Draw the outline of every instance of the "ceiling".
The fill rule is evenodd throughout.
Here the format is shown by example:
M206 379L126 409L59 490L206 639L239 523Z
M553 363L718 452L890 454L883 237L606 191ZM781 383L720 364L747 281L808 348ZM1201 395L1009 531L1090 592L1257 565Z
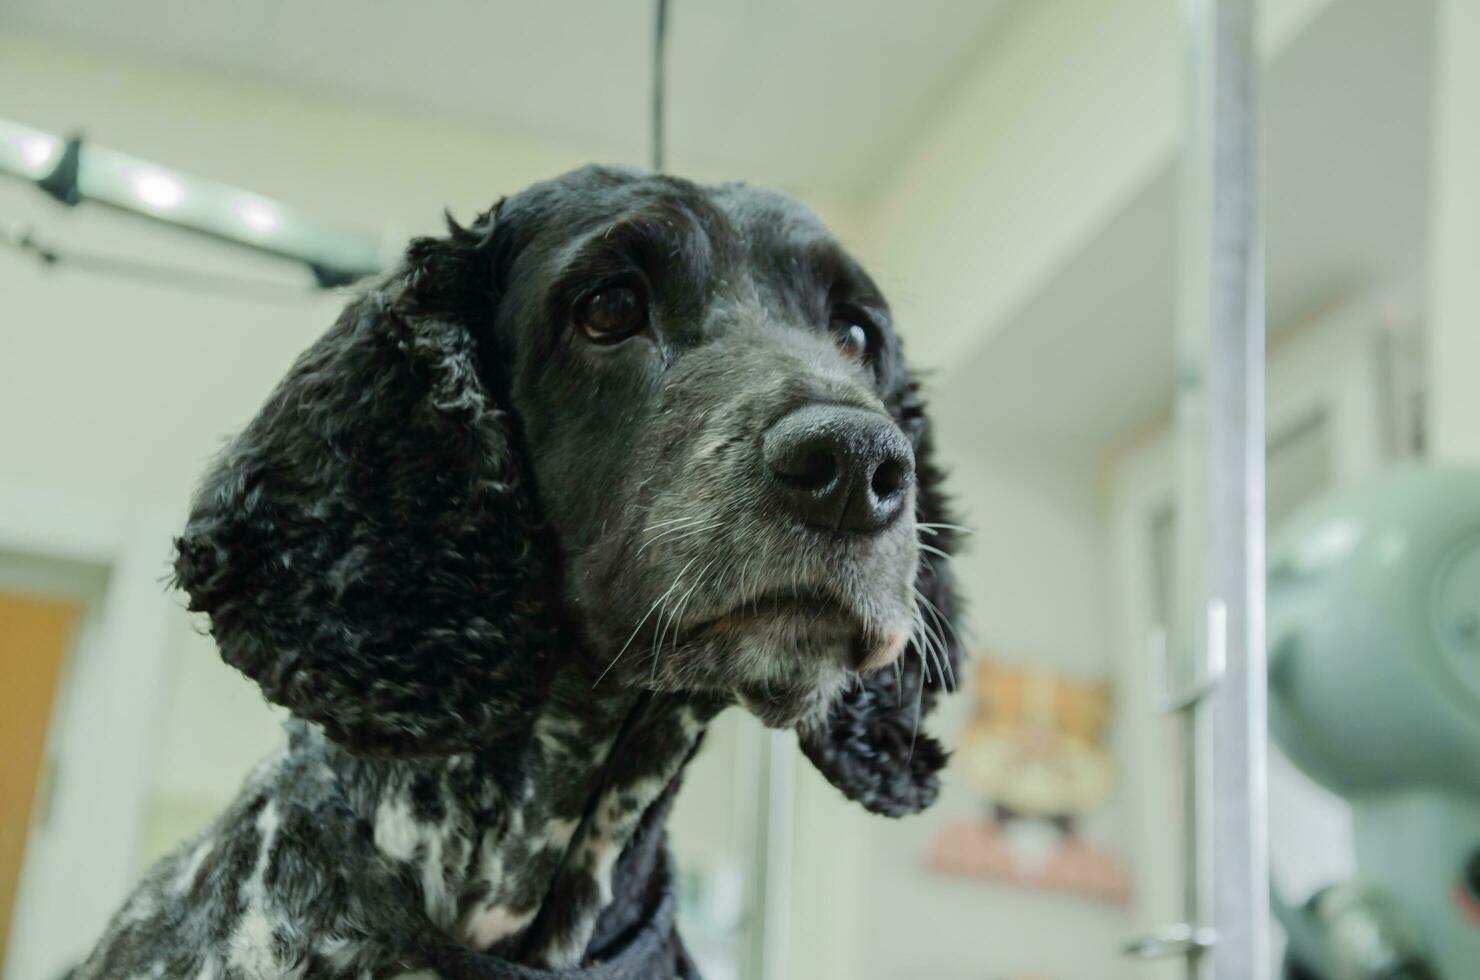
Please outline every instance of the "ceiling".
M1264 73L1262 142L1267 323L1272 335L1297 328L1340 303L1363 300L1399 324L1418 322L1426 271L1432 11L1427 3L1395 4L1385 0L1344 0L1313 21ZM963 358L941 388L942 406L973 419L976 437L1004 451L1045 454L1094 470L1116 446L1166 419L1172 403L1178 262L1177 159L1171 159L969 358Z
M605 162L648 162L651 51L655 0L136 0L104 4L91 0L0 0L0 26L158 61L278 85L310 95L438 118L579 147ZM886 170L938 98L1004 28L1014 0L670 0L668 79L669 165L674 169L843 194L861 194Z
M411 113L579 147L596 160L646 161L652 0L147 0L102 4L92 0L0 0L0 29L20 28L59 40L290 88L305 95ZM818 191L862 194L894 162L955 80L1007 30L1022 0L671 0L670 163L674 170ZM1268 321L1283 330L1354 294L1380 294L1399 317L1415 317L1426 264L1431 4L1344 0L1314 19L1267 70L1263 83ZM1098 464L1108 448L1165 417L1172 395L1178 208L1175 158L1170 160L939 386L943 404L958 407L982 439Z

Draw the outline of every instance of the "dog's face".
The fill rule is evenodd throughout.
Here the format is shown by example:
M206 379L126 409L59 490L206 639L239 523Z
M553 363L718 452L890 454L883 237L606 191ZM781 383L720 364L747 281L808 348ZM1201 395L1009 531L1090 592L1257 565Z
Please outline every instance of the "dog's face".
M634 686L739 700L770 725L798 724L805 752L838 787L880 813L913 811L932 800L943 751L916 730L956 660L947 527L925 417L878 289L810 212L781 196L739 186L712 188L636 172L591 168L527 189L447 237L413 241L405 265L350 305L338 323L306 353L207 478L179 547L177 578L211 620L222 654L277 700L360 752L425 754L470 749L531 722L558 666L577 656L606 689Z
M561 549L566 599L609 669L602 683L730 693L770 724L789 724L825 706L852 671L881 669L900 655L917 624L915 470L920 418L906 414L909 391L887 306L874 284L810 212L785 197L739 186L711 190L648 175L585 171L504 202L488 245L502 260L495 269L497 305L484 330L485 365L520 421L541 505Z

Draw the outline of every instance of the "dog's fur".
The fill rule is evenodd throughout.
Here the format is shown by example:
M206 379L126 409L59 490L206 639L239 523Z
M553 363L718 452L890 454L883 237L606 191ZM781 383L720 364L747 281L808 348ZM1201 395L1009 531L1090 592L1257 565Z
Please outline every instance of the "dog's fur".
M258 766L227 813L151 871L79 972L79 978L379 978L422 969L453 977L470 950L537 967L564 968L598 959L640 925L669 886L662 824L681 772L713 714L737 700L771 726L796 726L805 755L843 792L879 814L904 815L932 802L945 752L917 727L955 666L954 601L947 558L953 546L923 408L876 287L810 213L785 197L735 185L710 188L633 171L589 168L531 188L444 237L412 241L403 265L354 300L335 326L307 351L206 479L178 548L177 581L209 620L223 657L294 714L286 749ZM790 410L811 403L836 403L888 416L914 447L916 480L903 516L878 534L822 533L791 520L770 493L757 445L766 427ZM639 283L649 306L647 329L619 344L593 345L571 323L585 297L616 280ZM867 320L871 348L862 360L840 347L832 327ZM675 940L673 973L689 975Z

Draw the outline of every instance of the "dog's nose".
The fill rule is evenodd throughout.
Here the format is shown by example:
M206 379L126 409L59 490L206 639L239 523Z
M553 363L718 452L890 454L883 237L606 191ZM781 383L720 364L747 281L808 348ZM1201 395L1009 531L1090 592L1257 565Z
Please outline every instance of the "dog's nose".
M793 514L807 525L823 529L870 533L882 530L898 518L914 480L914 452L909 442L892 420L873 411L827 404L813 404L794 410L772 425L763 436L763 456L784 501Z

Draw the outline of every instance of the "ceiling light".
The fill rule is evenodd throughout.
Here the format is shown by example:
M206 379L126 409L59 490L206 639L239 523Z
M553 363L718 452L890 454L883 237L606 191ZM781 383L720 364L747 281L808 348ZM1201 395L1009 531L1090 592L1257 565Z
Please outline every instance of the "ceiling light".
M41 134L23 136L19 138L19 152L25 166L42 175L49 170L61 146L61 141L57 138Z
M185 198L185 190L181 183L175 178L163 172L149 170L135 173L130 180L130 185L136 197L145 204L158 209L171 209L180 205Z
M238 204L234 209L235 214L250 231L265 235L277 229L281 220L277 209L262 201L250 200Z

